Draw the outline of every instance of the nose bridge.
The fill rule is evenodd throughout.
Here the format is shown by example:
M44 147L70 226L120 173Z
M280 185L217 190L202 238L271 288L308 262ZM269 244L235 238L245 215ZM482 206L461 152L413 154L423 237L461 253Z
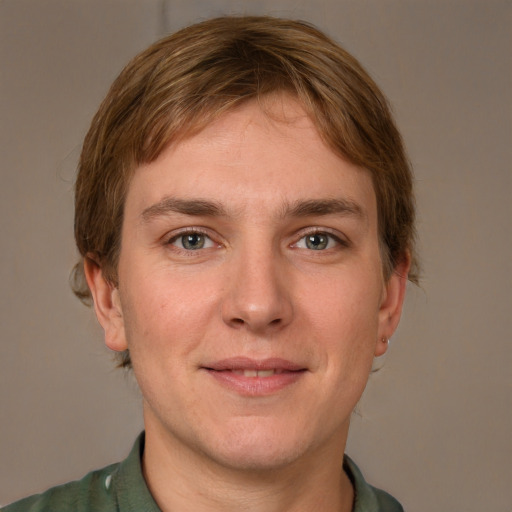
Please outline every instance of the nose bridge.
M271 240L265 240L262 236L256 237L251 241L247 240L238 250L233 251L233 257L229 260L230 286L225 298L223 308L224 321L233 327L243 327L254 332L278 329L289 323L293 313L290 291L285 278L285 262Z

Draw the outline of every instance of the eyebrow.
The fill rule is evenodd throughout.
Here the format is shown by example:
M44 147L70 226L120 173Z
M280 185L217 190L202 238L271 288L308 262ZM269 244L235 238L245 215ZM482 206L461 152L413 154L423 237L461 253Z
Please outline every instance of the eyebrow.
M156 217L163 216L173 213L183 214L193 216L225 216L227 211L218 203L212 201L200 199L180 199L171 197L167 197L162 200L154 204L143 210L141 217L145 223Z
M182 199L171 197L167 197L148 207L141 212L141 217L144 222L148 222L157 217L163 216L175 213L193 216L215 217L228 216L228 214L224 207L218 202L202 199ZM345 215L365 218L366 214L359 204L349 199L312 199L310 200L300 200L290 203L285 203L282 208L280 214L281 218L292 217L299 217L337 215Z
M313 200L297 201L288 206L286 206L283 212L283 216L299 217L316 216L323 216L337 214L366 218L366 215L362 207L357 203L349 199L321 199L319 200Z

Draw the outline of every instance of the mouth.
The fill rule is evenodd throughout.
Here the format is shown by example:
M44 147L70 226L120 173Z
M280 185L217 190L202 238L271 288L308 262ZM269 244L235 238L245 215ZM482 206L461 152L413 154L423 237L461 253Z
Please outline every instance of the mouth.
M281 369L259 370L246 369L240 370L229 370L236 375L242 375L246 377L252 378L259 377L263 378L281 374L286 371Z
M305 367L284 359L274 358L262 360L258 360L242 357L237 357L214 362L200 368L205 371L222 386L243 396L267 396L278 392L298 382L307 371Z

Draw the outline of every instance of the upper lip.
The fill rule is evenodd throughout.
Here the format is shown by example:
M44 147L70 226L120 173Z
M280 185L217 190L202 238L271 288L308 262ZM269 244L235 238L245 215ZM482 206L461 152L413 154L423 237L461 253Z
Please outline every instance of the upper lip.
M256 370L258 371L271 370L296 371L305 370L305 367L285 359L280 358L254 359L246 357L233 357L216 361L203 365L203 368L217 371L240 370Z

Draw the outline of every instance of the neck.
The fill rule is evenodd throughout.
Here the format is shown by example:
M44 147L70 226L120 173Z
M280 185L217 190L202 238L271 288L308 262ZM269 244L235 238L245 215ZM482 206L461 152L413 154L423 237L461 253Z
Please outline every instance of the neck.
M143 461L143 473L150 491L162 512L229 512L233 511L270 512L293 512L319 510L326 512L351 512L354 494L352 485L342 466L342 456L345 448L346 434L328 446L320 447L312 454L308 454L285 466L263 469L242 470L222 465L201 453L196 453L174 438L153 425L146 424L146 440Z

